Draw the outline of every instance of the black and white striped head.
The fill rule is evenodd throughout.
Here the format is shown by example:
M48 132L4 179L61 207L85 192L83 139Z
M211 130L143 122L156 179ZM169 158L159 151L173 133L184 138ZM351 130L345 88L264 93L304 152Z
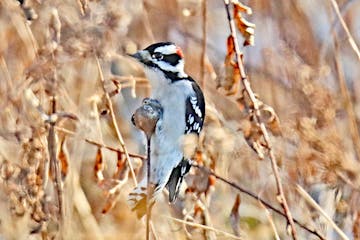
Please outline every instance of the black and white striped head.
M130 55L136 59L144 65L147 70L159 71L163 72L165 76L173 81L177 79L186 78L188 77L184 71L184 62L182 50L177 46L173 43L169 42L160 42L151 45L144 49L139 51L134 54Z

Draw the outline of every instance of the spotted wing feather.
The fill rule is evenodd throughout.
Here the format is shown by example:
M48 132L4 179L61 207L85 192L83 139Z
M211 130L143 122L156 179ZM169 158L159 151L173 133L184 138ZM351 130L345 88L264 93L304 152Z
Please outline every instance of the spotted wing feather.
M186 122L185 134L196 133L198 136L202 129L205 116L205 103L203 94L200 88L196 83L197 82L192 82L192 86L194 91L194 94L188 97L186 101L186 114L185 118Z

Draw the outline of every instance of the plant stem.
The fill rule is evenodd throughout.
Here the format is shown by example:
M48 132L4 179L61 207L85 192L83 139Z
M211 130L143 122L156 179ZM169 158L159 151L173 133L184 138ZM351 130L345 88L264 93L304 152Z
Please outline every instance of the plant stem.
M147 189L146 208L146 240L149 240L150 226L151 213L150 204L151 194L152 194L150 181L151 169L151 160L150 156L151 152L151 138L149 135L147 138Z

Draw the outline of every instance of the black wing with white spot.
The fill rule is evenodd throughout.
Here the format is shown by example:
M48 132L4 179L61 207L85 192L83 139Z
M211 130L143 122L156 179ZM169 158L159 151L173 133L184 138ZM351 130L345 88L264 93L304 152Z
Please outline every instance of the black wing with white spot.
M169 192L169 202L172 203L175 201L179 193L180 187L185 176L189 171L191 166L191 161L183 158L181 162L178 165L178 166L173 169L166 186Z
M205 103L203 94L200 88L194 80L192 83L192 87L195 93L191 95L187 98L186 103L186 110L185 114L186 114L185 118L186 122L185 134L195 133L198 134L200 133L202 129L205 116Z

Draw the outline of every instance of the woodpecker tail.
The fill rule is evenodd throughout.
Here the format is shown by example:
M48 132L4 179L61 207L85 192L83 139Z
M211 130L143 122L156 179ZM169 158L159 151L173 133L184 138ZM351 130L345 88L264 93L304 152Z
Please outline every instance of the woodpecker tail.
M175 201L178 195L183 179L188 172L189 172L191 165L191 160L186 159L182 159L182 161L173 169L169 179L166 186L169 192L169 202L172 203Z

